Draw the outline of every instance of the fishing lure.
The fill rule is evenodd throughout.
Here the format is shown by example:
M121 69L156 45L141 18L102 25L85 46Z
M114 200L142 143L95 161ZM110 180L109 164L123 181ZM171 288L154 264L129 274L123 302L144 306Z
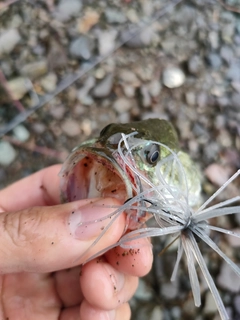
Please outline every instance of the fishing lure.
M235 197L208 207L211 202L233 181L240 175L240 169L206 201L198 209L191 207L191 193L186 176L185 169L182 164L181 159L172 149L162 143L155 141L148 141L135 138L138 132L134 132L127 135L122 133L122 137L118 144L118 154L122 160L122 166L125 171L131 170L135 180L137 182L135 187L136 195L112 213L112 220L104 230L105 232L122 212L126 212L128 216L128 221L134 221L138 223L144 215L154 219L156 224L154 227L142 226L133 230L123 235L119 241L113 245L99 252L88 260L92 259L117 246L125 248L132 248L131 241L146 237L156 237L166 235L175 235L179 238L177 256L171 279L173 281L176 277L180 261L185 252L190 280L195 305L200 306L201 302L200 285L195 265L196 261L202 272L210 290L213 296L222 320L227 320L229 317L222 301L221 297L209 272L208 268L199 248L198 241L202 240L224 259L236 274L240 277L240 269L217 245L210 237L210 231L217 231L229 235L240 238L240 234L221 228L209 224L208 219L225 215L240 213L240 206L231 206L235 203L240 201L240 196ZM141 147L146 144L149 146L157 146L167 152L168 156L161 160L156 165L152 182L138 169L132 152L138 148L144 149ZM93 244L94 246L101 236L101 235ZM152 156L154 159L154 152Z

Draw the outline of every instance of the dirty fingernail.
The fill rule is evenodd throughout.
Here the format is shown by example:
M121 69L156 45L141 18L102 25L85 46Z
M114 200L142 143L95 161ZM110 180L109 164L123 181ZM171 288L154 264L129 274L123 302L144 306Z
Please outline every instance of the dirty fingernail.
M70 213L69 221L69 225L72 235L76 238L80 240L88 240L98 236L105 228L109 223L111 221L111 217L106 217L114 212L117 208L109 208L109 206L116 206L116 202L110 198L106 199L101 199L97 201L82 207Z

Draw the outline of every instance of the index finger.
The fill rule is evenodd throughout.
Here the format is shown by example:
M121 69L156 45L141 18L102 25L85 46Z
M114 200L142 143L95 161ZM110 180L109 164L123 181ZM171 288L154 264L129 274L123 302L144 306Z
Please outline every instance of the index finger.
M41 170L21 180L16 182L11 185L0 191L0 207L5 211L12 211L21 210L29 207L36 206L42 206L55 205L60 203L60 183L58 175L62 166L59 164Z

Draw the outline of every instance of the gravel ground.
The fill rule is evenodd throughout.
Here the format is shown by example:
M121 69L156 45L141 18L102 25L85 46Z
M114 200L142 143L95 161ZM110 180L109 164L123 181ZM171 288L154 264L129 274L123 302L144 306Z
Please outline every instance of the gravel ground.
M111 122L125 122L153 117L169 119L178 131L181 146L199 165L204 175L203 184L204 197L212 193L230 177L240 166L240 9L239 0L225 0L228 6L234 7L233 12L221 5L220 1L206 0L181 1L176 7L164 12L160 9L168 5L171 1L149 0L95 0L25 1L21 0L8 5L8 0L0 4L0 134L13 127L13 131L8 132L0 142L0 187L54 163L62 162L71 149L90 136L96 136L103 127ZM167 320L178 319L219 319L212 297L203 282L202 289L202 305L199 309L194 306L188 277L184 263L175 284L170 283L171 269L176 257L176 248L169 249L161 258L157 256L166 240L161 238L155 245L156 257L152 271L140 284L138 292L132 301L133 319ZM211 251L205 248L206 260L232 319L240 319L240 279L235 277L223 261ZM236 262L240 264L239 241L216 235L214 239L223 250ZM219 225L240 228L240 218L226 217L216 221ZM237 194L239 180L220 196L222 200ZM50 101L40 108L44 101ZM31 115L25 120L27 113Z

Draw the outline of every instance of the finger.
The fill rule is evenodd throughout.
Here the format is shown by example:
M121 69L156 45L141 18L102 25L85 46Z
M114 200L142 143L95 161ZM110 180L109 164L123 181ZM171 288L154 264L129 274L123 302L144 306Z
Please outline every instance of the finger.
M24 209L28 207L37 206L54 205L60 203L60 190L58 173L60 173L61 165L55 165L37 172L15 183L0 191L0 208L5 209L2 211L11 211L20 210Z
M0 272L4 273L24 271L39 272L49 272L69 268L78 265L107 246L113 244L118 241L124 229L125 223L125 217L122 213L105 233L104 228L112 221L110 216L104 220L105 215L110 215L115 209L108 207L119 205L118 200L107 198L94 202L90 199L78 201L56 206L48 207L36 207L15 212L9 213L5 212L0 214ZM100 234L103 235L99 241L93 247L89 248L93 242ZM87 225L86 221L93 221Z
M95 259L82 267L82 272L80 278L80 282L82 291L85 298L89 304L97 308L106 310L110 310L114 309L118 307L122 304L128 301L133 295L137 288L138 282L138 278L133 276L125 275L115 269L108 263L99 259Z
M80 306L75 306L77 307L72 307L64 309L62 311L59 318L57 319L62 320L81 320L80 317Z
M144 276L151 270L153 259L152 246L148 238L144 238L129 242L128 245L131 249L126 249L119 247L114 248L105 254L108 262L117 270L124 273L131 275L140 277Z
M83 295L81 290L80 287L79 280L81 268L80 266L77 267L60 271L56 272L55 275L55 280L56 290L60 299L61 299L62 305L65 307L72 307L80 304L83 299ZM79 314L79 310L78 308L78 312Z
M108 311L99 309L92 306L86 301L85 302L85 299L80 308L80 320L98 320L102 319L115 320L130 320L131 315L131 311L128 303L125 303L121 305L116 309Z

